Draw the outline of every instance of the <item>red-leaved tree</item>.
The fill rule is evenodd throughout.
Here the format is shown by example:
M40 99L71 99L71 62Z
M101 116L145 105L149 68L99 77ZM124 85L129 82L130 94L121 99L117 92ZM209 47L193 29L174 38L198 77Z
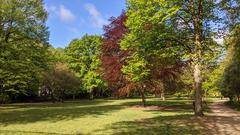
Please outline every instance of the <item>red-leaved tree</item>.
M106 81L107 81L111 89L112 88L116 93L118 89L124 86L126 82L125 82L121 69L125 62L125 60L124 60L128 55L127 51L122 51L120 48L120 41L129 30L128 29L124 24L127 19L127 17L124 12L118 17L112 17L109 19L111 23L108 25L104 26L104 29L105 33L103 36L103 42L101 46L102 55L101 56L101 60L102 78Z

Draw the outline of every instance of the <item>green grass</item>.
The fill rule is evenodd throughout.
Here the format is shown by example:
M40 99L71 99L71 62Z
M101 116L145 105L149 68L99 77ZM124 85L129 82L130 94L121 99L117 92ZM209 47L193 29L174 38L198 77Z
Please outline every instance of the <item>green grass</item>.
M168 135L172 134L176 135L195 134L204 134L196 121L192 111L192 102L189 100L173 100L161 101L155 98L152 98L147 101L148 109L143 109L142 107L136 106L141 104L140 99L103 100L105 99L91 101L83 100L71 102L59 103L54 104L52 103L18 104L0 105L0 134L28 135L43 134L90 134L88 135L97 134L125 134L142 134L140 135L159 134Z

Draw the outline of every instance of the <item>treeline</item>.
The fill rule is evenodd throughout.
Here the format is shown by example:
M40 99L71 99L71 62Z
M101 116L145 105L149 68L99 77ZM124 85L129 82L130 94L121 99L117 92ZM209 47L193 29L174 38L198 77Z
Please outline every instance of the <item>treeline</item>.
M203 116L202 100L203 96L224 96L229 97L232 101L240 99L240 84L239 33L239 1L235 0L219 1L203 1L199 0L183 1L170 0L166 1L145 0L141 1L133 0L127 0L127 9L118 17L113 17L109 19L109 25L104 26L104 35L86 35L79 39L73 39L65 49L53 48L48 42L49 33L45 24L47 18L47 14L41 0L2 0L0 3L0 47L1 51L0 66L0 102L30 100L35 101L42 100L63 101L67 98L83 98L106 97L113 96L118 98L127 96L138 95L142 97L143 105L145 105L145 95L150 94L160 96L164 99L164 95L188 96L195 99L195 115ZM215 39L224 37L224 43L217 43Z

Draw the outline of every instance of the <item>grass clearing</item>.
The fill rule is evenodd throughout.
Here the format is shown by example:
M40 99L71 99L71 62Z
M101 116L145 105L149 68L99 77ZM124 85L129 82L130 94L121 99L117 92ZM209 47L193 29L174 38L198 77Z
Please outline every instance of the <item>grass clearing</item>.
M178 135L189 134L203 134L202 129L198 129L199 125L194 119L192 108L192 100L172 100L162 101L156 98L150 98L147 102L147 108L144 108L137 106L142 104L140 99L127 99L115 100L99 99L91 101L87 100L83 100L60 103L52 104L54 103L36 103L32 104L28 103L22 104L12 104L0 106L0 134L28 135L37 134L90 134L88 135L97 134L147 134L165 134L163 135L172 134Z

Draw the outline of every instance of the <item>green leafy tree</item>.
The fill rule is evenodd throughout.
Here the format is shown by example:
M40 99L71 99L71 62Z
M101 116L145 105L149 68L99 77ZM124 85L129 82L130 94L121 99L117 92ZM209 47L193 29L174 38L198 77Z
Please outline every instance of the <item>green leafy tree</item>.
M48 56L48 50L47 52L48 44L47 45L48 37L48 33L46 25L45 27L45 22L47 18L47 14L44 8L42 0L1 0L0 3L0 51L0 94L5 94L9 95L11 99L15 99L22 95L29 95L36 92L38 89L40 80L41 72L47 68Z
M93 90L99 88L105 83L101 80L100 75L98 72L100 65L100 51L101 37L97 36L84 35L81 39L76 39L72 41L66 49L66 51L69 67L75 71L77 76L81 81L83 85L83 89L90 93L90 99L93 99Z
M222 94L229 97L231 101L235 98L240 102L240 85L239 87L240 80L239 75L240 77L240 43L240 25L236 25L235 28L227 38L226 43L228 47L226 59L224 65L225 63L225 67L223 77Z
M203 89L205 94L205 98L210 97L220 97L221 95L221 90L220 92L221 87L221 83L222 75L224 70L223 63L221 62L212 69L207 70L205 71L206 75L204 75L205 77L203 84Z
M207 60L205 59L209 53L210 49L215 48L215 44L212 38L214 31L211 26L215 23L219 23L216 15L214 11L216 8L216 4L214 1L192 0L187 1L175 0L127 0L128 8L127 14L128 18L126 25L129 27L130 32L122 43L123 49L128 48L134 51L137 51L140 55L151 54L162 55L162 57L167 56L180 56L181 59L186 61L187 60L191 61L192 65L194 82L195 96L195 114L199 116L203 116L202 97L202 72L203 66ZM130 41L130 43L126 43L126 41Z
M60 63L55 63L52 68L51 68L44 73L43 83L41 91L41 95L49 96L50 95L52 102L59 101L63 102L64 100L64 98L69 91L73 91L80 88L80 82L79 80L74 74L67 66L66 64Z

